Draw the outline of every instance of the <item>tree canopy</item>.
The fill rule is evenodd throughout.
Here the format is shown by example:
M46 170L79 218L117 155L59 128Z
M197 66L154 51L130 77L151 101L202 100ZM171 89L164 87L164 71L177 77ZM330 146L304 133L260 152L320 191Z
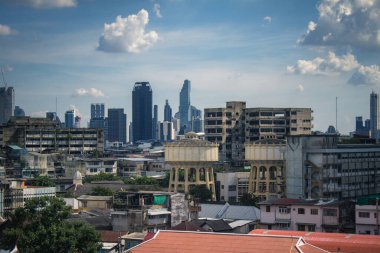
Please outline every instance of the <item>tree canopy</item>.
M253 206L257 207L257 203L259 202L259 198L257 197L252 193L244 193L240 198L240 204L242 205L249 206Z
M125 179L124 182L125 184L136 185L158 185L158 181L156 179L144 176L140 176L142 177L130 177Z
M26 201L25 206L17 209L11 214L9 227L5 229L3 238L1 240L2 247L9 249L13 248L17 243L18 251L30 253L39 252L43 253L48 252L56 252L60 253L69 252L75 253L94 252L99 252L101 246L99 234L92 227L85 223L81 222L72 222L65 220L69 217L70 211L70 207L65 206L65 202L61 199L57 198L50 198L44 197L39 199L33 199Z
M205 202L211 199L212 195L211 191L208 189L206 185L198 185L194 186L190 189L189 194L193 196L194 198L198 198L200 202Z
M34 179L30 180L28 183L29 185L34 186L39 186L54 187L55 185L54 181L50 178L47 176L43 176L39 175L39 176L34 177Z
M100 174L89 176L87 176L84 178L84 182L89 183L93 182L94 181L117 181L121 178L113 174L102 172L98 173Z
M90 195L95 196L113 196L114 192L114 191L110 189L105 187L98 186L94 188L90 194Z

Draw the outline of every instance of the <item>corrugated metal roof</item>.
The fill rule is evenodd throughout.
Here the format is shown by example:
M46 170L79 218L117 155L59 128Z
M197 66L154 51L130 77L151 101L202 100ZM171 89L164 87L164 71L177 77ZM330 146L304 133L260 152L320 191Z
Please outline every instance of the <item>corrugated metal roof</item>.
M238 220L252 220L252 221L261 219L260 218L260 210L257 208L253 206L239 206L229 205L227 209L223 214L221 217L217 217L217 216L220 211L226 205L218 204L201 204L201 210L199 214L199 217L206 218L218 218Z

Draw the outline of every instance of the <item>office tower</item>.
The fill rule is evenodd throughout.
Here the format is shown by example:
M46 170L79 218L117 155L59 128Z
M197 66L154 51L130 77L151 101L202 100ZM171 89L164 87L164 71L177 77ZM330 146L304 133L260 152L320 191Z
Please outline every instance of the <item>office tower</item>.
M168 100L166 100L164 110L164 121L171 122L172 120L172 109L168 102Z
M65 128L74 128L74 126L75 120L74 122L75 115L74 110L68 110L67 112L66 110L65 117Z
M361 116L357 116L359 117L356 117L356 122L355 126L356 124L355 131L356 133L360 132L363 128L364 127L363 124L363 118Z
M190 127L191 121L191 113L190 98L191 84L189 80L184 80L184 82L182 88L180 92L180 99L179 103L180 103L179 107L180 119L180 134L183 134L191 130L191 125Z
M75 116L74 121L74 127L76 128L80 128L81 126L81 117L79 116Z
M165 122L159 122L158 125L158 137L160 141L165 142L171 141L175 139L175 135L173 126L173 122L163 121Z
M148 140L152 139L152 90L149 82L136 82L133 89L132 94L132 128L133 140L134 142L142 140Z
M132 122L130 122L129 127L128 131L129 129L129 142L132 143L133 141L133 132L132 128L133 130L133 126Z
M378 94L373 92L372 92L370 96L370 129L371 133L370 134L372 139L378 139L378 135L377 133L379 129L380 124L379 111L379 101Z
M156 139L156 141L159 137L157 133L158 116L158 106L156 105L154 105L153 117L152 122L152 135L153 139Z
M113 142L119 142L126 143L126 131L127 117L125 113L123 108L112 108L108 109L108 141Z
M0 87L0 124L2 124L7 123L10 118L10 117L14 115L15 103L15 92L13 87Z
M17 117L24 117L25 115L25 111L19 106L15 106L14 112L14 116Z
M191 131L198 133L199 132L203 132L203 126L202 111L198 109L194 106L191 106Z
M104 118L105 116L105 108L103 103L95 103L91 104L91 119L96 118Z

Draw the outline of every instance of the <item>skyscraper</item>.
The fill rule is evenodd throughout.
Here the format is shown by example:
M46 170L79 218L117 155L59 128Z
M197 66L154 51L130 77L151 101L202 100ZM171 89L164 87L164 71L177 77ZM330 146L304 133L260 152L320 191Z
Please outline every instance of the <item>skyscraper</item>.
M132 127L133 141L135 142L141 140L147 140L152 139L152 90L149 82L136 82L133 89L132 94Z
M172 120L172 109L169 104L168 101L169 100L166 100L164 110L164 121L171 122Z
M124 112L124 108L112 108L108 109L108 141L113 142L119 142L126 143L126 132L127 116Z
M15 106L14 112L14 116L17 117L21 117L25 116L25 111L19 106Z
M191 82L188 80L184 80L184 82L182 88L180 92L179 110L180 116L180 134L183 134L191 130L191 125L190 127L191 121L191 111L190 100Z
M75 115L74 110L68 110L67 112L66 110L65 117L65 128L74 128L75 120L74 122Z
M377 133L379 129L380 124L379 111L379 101L378 94L373 92L372 92L370 96L370 124L371 138L378 139L377 135L379 135Z
M152 124L152 135L153 139L159 139L158 133L157 132L158 116L158 105L154 105L153 115Z
M95 103L91 104L91 119L96 118L104 118L105 116L105 108L103 103Z
M2 124L7 123L10 118L10 117L14 115L15 103L15 95L14 88L12 87L0 87L0 124Z

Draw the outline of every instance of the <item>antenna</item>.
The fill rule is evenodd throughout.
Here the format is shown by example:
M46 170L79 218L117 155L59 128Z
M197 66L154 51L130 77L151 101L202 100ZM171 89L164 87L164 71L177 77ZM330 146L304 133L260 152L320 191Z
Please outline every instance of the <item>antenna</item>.
M4 68L1 68L2 73L2 77L5 88L6 90L7 86L7 83L5 79L4 72Z
M338 134L338 97L336 97L336 127L335 125L336 130L335 130Z
M55 111L57 115L57 97L56 95L55 104Z

